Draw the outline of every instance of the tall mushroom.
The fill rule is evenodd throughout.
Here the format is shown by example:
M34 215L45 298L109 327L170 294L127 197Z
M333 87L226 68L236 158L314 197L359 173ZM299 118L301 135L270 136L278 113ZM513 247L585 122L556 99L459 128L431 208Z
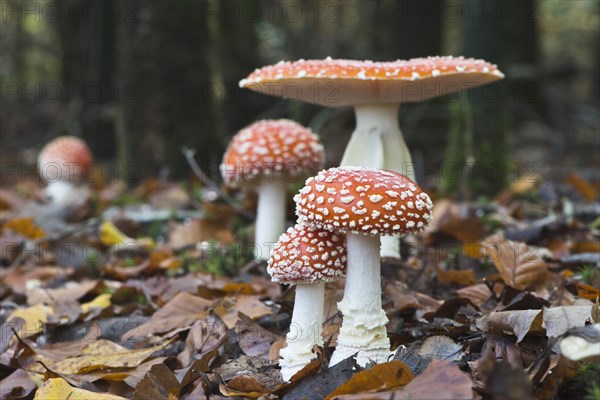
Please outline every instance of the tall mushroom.
M324 290L325 282L336 280L344 275L346 263L346 248L344 236L312 227L297 225L288 229L287 233L283 234L275 245L269 259L267 271L271 276L273 281L296 285L296 294L290 330L286 337L287 346L280 351L281 358L280 362L282 378L287 381L314 358L313 347L323 345L321 330L323 322L324 302Z
M80 204L90 196L90 187L86 177L93 160L90 150L84 141L74 136L63 136L50 141L41 151L38 157L38 171L42 179L48 183L44 193L54 204L63 207Z
M298 222L328 230L346 233L348 261L344 296L338 307L343 314L343 323L339 333L337 347L330 362L330 367L357 352L357 362L363 367L370 361L383 362L390 356L390 345L385 326L388 320L382 308L380 272L380 235L397 235L420 231L426 227L431 219L432 204L430 198L412 181L403 175L394 172L360 167L340 167L322 171L306 181L306 185L295 198Z
M332 59L318 60L300 60L293 62L282 62L256 70L240 82L240 86L263 93L330 107L354 106L356 116L356 127L346 148L340 166L357 166L377 168L399 172L415 180L411 156L398 125L398 111L400 103L421 101L472 88L495 81L505 76L495 65L482 60L460 57L440 56L383 62ZM381 256L399 257L399 241L393 237L387 237L382 240Z
M318 137L308 129L297 123L286 119L264 120L256 122L243 129L234 136L227 149L220 168L225 182L250 187L255 187L258 192L258 201L255 243L255 255L257 259L264 260L268 259L271 247L285 230L286 200L287 185L292 182L298 182L322 168L324 161L324 149Z

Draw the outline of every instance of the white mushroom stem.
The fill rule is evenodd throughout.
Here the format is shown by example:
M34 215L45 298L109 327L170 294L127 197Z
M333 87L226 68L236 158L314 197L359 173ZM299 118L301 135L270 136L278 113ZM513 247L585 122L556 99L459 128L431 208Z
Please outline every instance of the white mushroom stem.
M356 127L346 148L340 166L357 166L391 170L402 174L415 181L414 168L411 157L398 124L398 114L399 104L369 104L367 105L355 105ZM400 258L400 248L398 236L384 236L381 240L382 245L380 253L382 257L391 257Z
M388 320L382 308L380 270L380 241L379 236L371 236L359 234L347 233L347 269L344 296L337 306L343 315L343 321L337 341L337 346L330 361L330 367L357 353L357 363L363 367L372 361L377 363L386 361L391 356L390 342L387 336L386 327Z
M281 374L284 381L289 381L291 377L309 363L316 356L313 352L314 347L323 345L321 334L323 320L324 300L324 283L313 283L309 284L297 284L296 289L295 300L290 330L286 336L286 340L287 346L280 350L281 361L280 359Z
M255 258L258 260L267 260L273 245L277 242L279 237L285 231L286 205L286 182L280 177L274 177L270 176L263 179L260 183L258 189L258 201L256 221L255 242Z
M48 184L44 191L45 196L54 204L61 207L68 207L75 206L85 203L91 194L91 191L88 184L76 184L66 181L59 180Z

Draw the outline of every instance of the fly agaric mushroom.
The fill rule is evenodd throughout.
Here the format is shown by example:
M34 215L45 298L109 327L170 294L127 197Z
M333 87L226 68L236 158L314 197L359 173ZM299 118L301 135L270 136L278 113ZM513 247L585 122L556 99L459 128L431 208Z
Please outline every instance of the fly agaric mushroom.
M344 317L338 338L338 344L330 362L330 367L356 353L358 365L365 366L369 361L381 362L387 360L391 353L385 326L388 320L382 308L380 274L380 235L398 235L423 230L430 223L432 204L430 198L412 181L403 175L390 171L356 167L340 167L322 171L306 181L306 185L295 198L297 216L300 223L346 234L348 259L344 297L337 305Z
M289 228L279 239L272 251L268 264L267 271L271 276L273 281L296 285L295 300L290 330L286 337L287 347L281 349L280 354L282 358L280 361L282 378L287 381L311 361L314 357L313 346L323 346L321 331L323 322L325 282L337 280L344 275L346 263L346 248L344 236L327 231L301 225Z
M308 129L297 123L286 119L258 121L243 129L234 136L227 149L220 168L225 182L232 184L240 183L244 186L255 186L258 192L258 201L255 242L256 240L255 255L257 259L268 259L271 247L285 230L286 194L288 183L299 181L321 169L324 162L324 149L318 137Z
M256 70L239 83L240 87L251 89L263 93L330 107L354 106L356 116L356 127L345 150L340 166L359 166L383 169L402 173L415 180L414 169L411 156L398 125L398 111L400 103L421 101L487 84L505 77L496 65L478 59L448 56L440 56L388 62L345 60L328 58L324 60L300 60L293 62L282 62ZM399 241L393 237L384 237L382 241L381 256L400 258Z
M80 204L89 197L90 189L85 179L87 171L93 160L90 150L84 141L74 136L62 136L51 141L43 148L38 157L38 168L40 176L48 183L44 194L55 204L61 206L69 206Z

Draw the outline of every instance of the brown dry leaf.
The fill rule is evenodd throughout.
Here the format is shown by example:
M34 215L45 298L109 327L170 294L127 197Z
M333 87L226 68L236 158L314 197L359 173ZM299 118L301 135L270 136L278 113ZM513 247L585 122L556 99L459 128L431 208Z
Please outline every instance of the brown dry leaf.
M134 338L139 338L159 333L168 333L172 335L184 329L189 328L193 323L206 317L208 308L212 305L212 302L185 292L179 294L157 311L152 316L148 321L141 325L132 329L124 334L122 340Z
M248 317L242 313L239 313L239 319L236 324L235 329L238 336L237 340L240 347L246 355L268 360L271 347L273 343L281 338L280 336L263 328Z
M480 240L483 236L485 231L481 220L475 216L469 215L469 210L466 204L458 204L449 200L442 199L437 201L433 211L433 219L427 231L432 233L437 232L441 232L464 241L469 242Z
M590 202L594 201L597 196L597 192L593 185L581 177L577 174L573 172L568 175L566 182L567 183L575 188L585 201Z
M260 301L258 296L238 296L220 299L215 302L215 312L221 317L223 321L229 329L235 327L239 318L238 313L242 313L253 319L272 314L272 310Z
M68 382L60 378L53 378L46 381L37 391L33 400L61 399L76 400L88 400L92 399L99 400L123 400L126 398L105 393L99 393L71 387Z
M163 348L171 342L166 341L159 345L150 348L131 350L105 339L101 339L90 343L81 349L81 354L58 361L47 358L41 355L35 355L32 359L41 361L49 368L53 371L62 375L71 375L80 374L112 368L134 368L138 366L155 352ZM28 370L35 372L44 372L39 364L29 363ZM99 371L105 373L108 371Z
M22 369L17 369L8 376L4 377L1 381L0 386L0 398L5 399L18 399L27 397L32 391L36 389L41 382L26 371Z
M457 290L456 292L458 295L460 297L468 299L476 305L480 306L483 304L491 297L492 293L487 285L483 283L465 287Z
M555 307L543 309L543 320L547 333L547 337L559 337L570 329L584 326L588 322L592 320L592 304L588 305L580 305Z
M565 357L561 356L556 364L546 375L534 396L535 399L542 400L556 398L559 388L565 381L570 379L577 375L578 367L578 363L569 360Z
M185 342L185 348L177 357L184 367L190 365L194 359L200 358L210 352L221 347L228 339L227 329L222 320L211 312L204 320L197 321L192 325Z
M517 337L517 342L519 342L529 333L541 334L544 330L542 324L542 310L515 310L511 311L493 312L476 320L476 324L478 328L484 332L493 331L512 331Z
M440 335L438 336L431 336L424 341L417 353L418 355L435 359L453 361L460 360L464 354L462 351L462 345L455 342L449 337Z
M35 224L32 217L20 217L9 220L5 223L3 227L5 229L11 230L16 233L28 239L33 240L41 239L45 237L45 233L43 229Z
M271 392L272 391L260 383L257 378L249 375L239 375L230 380L227 384L223 383L219 384L219 390L226 396L231 397L242 396L248 398L258 398Z
M470 258L476 259L480 259L482 256L482 247L481 242L477 241L465 241L462 245L462 253L466 256Z
M518 177L507 189L503 191L494 198L499 203L504 205L509 204L512 199L516 195L522 194L533 189L540 180L539 174L529 174L522 176Z
M578 296L589 300L594 301L600 296L600 289L590 285L580 283L576 283L577 294Z
M44 323L48 322L48 318L54 311L52 307L41 304L37 304L26 308L18 308L13 311L8 318L7 322L19 317L25 321L25 325L23 330L18 334L22 338L26 338L37 334L42 331Z
M389 362L378 364L369 369L356 373L345 383L339 386L324 399L329 400L341 395L361 393L371 391L383 391L392 389L406 385L413 380L414 376L406 364L398 360L394 360Z
M464 270L443 270L436 266L436 270L437 274L438 282L443 285L454 284L465 286L474 285L476 282L474 271L472 269Z
M169 247L176 249L210 240L214 240L221 243L228 244L233 243L234 239L228 224L221 220L205 219L194 219L178 224L172 226L169 236Z
M523 243L508 240L501 234L497 234L486 239L482 244L487 255L491 259L501 275L504 282L509 285L521 290L535 283L544 282L547 277L548 268L545 262L536 254L535 250Z
M439 400L473 400L472 383L468 375L460 371L459 367L454 363L447 361L432 360L427 369L420 375L416 377L408 384L399 390L390 392L368 393L340 396L335 400L430 400L434 399Z
M577 242L572 245L571 249L571 253L596 253L600 252L600 242L598 241L583 241L581 242Z
M77 301L91 292L98 294L102 293L106 287L103 283L97 280L86 280L88 281L76 282L68 282L65 286L53 289L41 288L36 288L28 292L27 301L30 305L42 303L55 303Z

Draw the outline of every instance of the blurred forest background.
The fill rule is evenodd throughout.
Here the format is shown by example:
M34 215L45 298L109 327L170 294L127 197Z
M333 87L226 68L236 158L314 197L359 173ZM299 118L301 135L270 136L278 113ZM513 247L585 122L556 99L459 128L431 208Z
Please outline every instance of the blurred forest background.
M440 179L440 167L468 163L484 166L502 166L502 175L478 175L467 183L479 194L491 194L519 174L534 173L557 178L572 169L594 181L598 180L600 145L599 77L600 63L600 3L595 0L549 1L504 1L290 0L121 0L56 0L22 1L1 0L0 77L2 82L1 137L0 155L4 163L34 163L38 151L49 139L67 133L85 138L100 163L124 173L129 181L156 174L171 178L183 178L191 174L180 146L196 147L198 162L207 173L217 180L219 163L229 138L244 126L260 118L292 118L316 130L326 145L328 165L337 165L353 129L354 116L350 108L325 108L265 96L238 88L238 81L256 68L279 61L323 57L390 60L432 55L460 55L483 58L499 65L507 78L491 88L484 88L461 95L401 106L399 123L415 159L419 179L426 185L457 191L465 182Z

